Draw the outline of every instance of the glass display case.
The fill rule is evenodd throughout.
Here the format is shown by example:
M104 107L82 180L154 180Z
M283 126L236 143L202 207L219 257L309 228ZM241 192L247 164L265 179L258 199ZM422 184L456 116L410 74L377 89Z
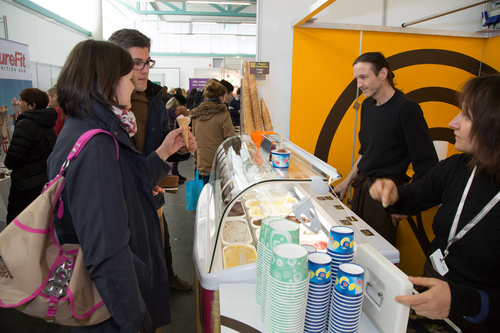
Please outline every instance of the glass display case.
M301 224L300 244L309 244L325 252L330 227L334 225L349 225L355 230L355 243L367 242L394 263L399 263L399 252L351 211L331 193L329 184L340 178L337 170L279 135L269 134L264 137L262 143L256 143L247 135L232 137L221 144L216 151L210 182L204 187L198 202L195 230L194 255L197 276L202 288L208 290L217 290L220 283L254 282L255 278L256 251L262 218L269 216L281 216ZM277 165L273 159L273 153L279 150L283 152L289 157L283 161L288 165Z
M269 216L281 216L300 224L300 244L313 246L320 251L326 251L330 226L341 225L351 226L354 231L354 246L355 250L361 243L367 243L392 263L399 264L399 252L339 200L332 192L329 184L340 178L337 170L289 141L283 139L278 135L269 134L261 141L246 135L237 136L228 139L219 146L215 154L210 181L202 190L197 204L193 253L196 272L197 322L198 332L211 333L220 331L221 322L219 296L219 286L223 284L246 283L254 283L256 276L256 252L262 218Z

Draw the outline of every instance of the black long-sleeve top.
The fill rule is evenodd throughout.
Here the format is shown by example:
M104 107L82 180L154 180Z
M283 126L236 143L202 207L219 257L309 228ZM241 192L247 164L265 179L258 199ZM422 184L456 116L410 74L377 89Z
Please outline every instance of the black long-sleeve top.
M421 109L419 105L406 97L397 90L394 95L384 104L377 106L373 98L368 98L363 102L361 110L361 127L359 133L360 148L359 153L362 157L358 165L359 172L366 176L378 178L387 177L408 181L409 177L405 174L411 162L415 173L413 178L417 179L439 162L434 146L430 137L429 130Z
M500 242L500 204L496 204L481 221L459 240L450 246L446 262L449 271L444 277L451 280L450 287L452 299L450 317L464 316L475 317L486 317L486 323L498 329L498 324L493 322L500 312L500 252L497 247ZM472 170L468 165L471 156L467 154L454 155L443 161L429 171L423 178L406 185L398 187L399 200L395 205L390 207L390 211L408 214L412 214L442 204L434 217L433 228L435 237L430 246L429 256L439 248L443 253L447 245L449 233L461 198ZM485 205L500 191L500 186L492 182L486 174L476 174L470 189L458 224L457 233L482 210ZM490 302L488 307L484 301Z

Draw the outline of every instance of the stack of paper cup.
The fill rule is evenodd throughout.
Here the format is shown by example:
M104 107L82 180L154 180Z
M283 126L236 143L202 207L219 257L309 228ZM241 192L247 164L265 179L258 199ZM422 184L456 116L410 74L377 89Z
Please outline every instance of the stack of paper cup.
M352 263L340 265L334 287L330 308L328 332L354 333L358 332L359 324L361 316L362 306L364 291L364 269L362 266Z
M330 301L331 283L331 278L330 270L331 258L328 254L320 252L316 252L308 254L309 278L309 289L306 310L306 314L304 328L304 332L311 333L323 333L327 322Z
M257 304L262 305L263 292L262 292L264 276L263 272L265 267L269 268L272 256L272 252L265 250L265 241L267 233L269 222L276 220L285 220L280 217L267 217L262 219L261 223L259 239L257 247L257 253L256 276L256 300Z
M299 246L307 253L307 251L303 247L299 245L299 225L283 218L281 218L270 221L267 228L264 245L264 260L262 270L262 281L261 292L262 296L261 309L261 322L265 324L266 312L267 308L266 308L269 274L273 253L273 249L277 246L283 244L295 244Z
M331 256L332 260L331 265L331 278L334 282L336 276L339 265L345 263L349 263L353 261L354 255L353 244L354 246L354 233L352 228L341 226L334 226L330 228L330 232L327 249L327 253Z
M269 287L267 291L266 304L267 312L264 324L268 333L280 332L295 333L302 333L304 330L304 323L309 281L308 262L308 254L305 248L297 244L290 244L286 243L278 245L273 248L273 253L272 262L268 272L269 278Z

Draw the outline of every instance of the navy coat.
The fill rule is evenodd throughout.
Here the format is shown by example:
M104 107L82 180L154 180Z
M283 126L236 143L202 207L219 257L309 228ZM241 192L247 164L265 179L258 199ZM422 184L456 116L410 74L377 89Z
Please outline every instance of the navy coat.
M119 156L117 160L116 145L108 134L96 134L86 145L77 158L70 163L66 173L66 186L62 194L64 214L61 220L54 216L57 234L61 243L80 243L84 255L86 266L112 316L110 320L100 325L118 326L120 332L149 332L170 322L169 295L168 281L159 223L153 199L152 189L170 170L169 165L154 152L147 157L134 148L126 131L118 117L108 107L93 102L94 116L84 111L88 116L82 119L71 117L67 119L48 162L49 178L55 177L77 139L88 130L97 128L109 131L119 143ZM94 328L88 327L89 332Z

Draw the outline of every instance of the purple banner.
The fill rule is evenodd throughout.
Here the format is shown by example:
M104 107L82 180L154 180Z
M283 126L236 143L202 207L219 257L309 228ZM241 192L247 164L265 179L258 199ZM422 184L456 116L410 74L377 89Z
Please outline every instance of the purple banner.
M210 79L208 78L189 78L189 90L195 88L199 90L203 89L206 84Z

